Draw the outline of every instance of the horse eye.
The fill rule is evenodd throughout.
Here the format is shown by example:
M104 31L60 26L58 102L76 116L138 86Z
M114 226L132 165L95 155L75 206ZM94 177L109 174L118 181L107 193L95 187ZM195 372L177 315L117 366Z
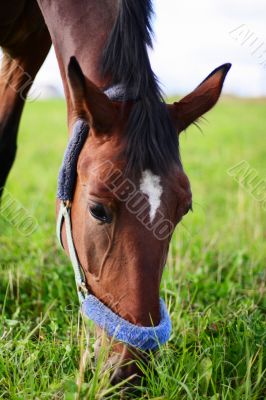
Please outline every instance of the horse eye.
M104 205L100 204L94 204L90 206L89 211L90 209L90 214L96 219L104 223L111 223L112 221L112 217L111 213Z

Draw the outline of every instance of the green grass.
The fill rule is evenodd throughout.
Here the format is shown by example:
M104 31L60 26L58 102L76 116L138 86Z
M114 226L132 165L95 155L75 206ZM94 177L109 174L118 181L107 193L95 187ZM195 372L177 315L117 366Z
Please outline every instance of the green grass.
M266 102L225 99L208 116L208 121L201 124L203 134L193 126L181 138L181 149L184 166L190 178L194 195L194 213L186 217L177 230L172 242L162 284L162 293L170 308L173 325L171 340L153 358L148 368L144 368L145 382L136 393L132 392L127 397L131 399L237 399L253 400L266 398L266 333L265 260L266 212L247 190L241 187L226 171L245 158L263 180L266 176L266 149L265 144ZM78 313L78 304L72 272L69 262L56 244L54 211L57 174L67 139L65 107L62 101L28 103L20 129L18 157L7 186L9 193L23 205L29 214L35 216L39 228L27 237L3 214L0 221L0 399L74 399L77 394L83 399L120 399L124 390L118 387L112 388L108 382L108 372L101 372L101 364L94 366L92 347L94 339L91 334L86 355L88 366L84 375L81 360L86 349L83 326Z

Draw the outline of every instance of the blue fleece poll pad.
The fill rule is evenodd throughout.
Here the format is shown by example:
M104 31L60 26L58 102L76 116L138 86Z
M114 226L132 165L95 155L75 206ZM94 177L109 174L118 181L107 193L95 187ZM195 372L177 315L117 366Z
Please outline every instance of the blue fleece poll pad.
M88 135L89 130L88 126L85 122L81 120L77 120L73 128L73 132L64 155L64 156L58 179L58 185L57 196L59 200L66 201L72 201L73 197L77 173L77 164L79 156Z
M125 343L131 346L144 351L150 350L154 350L169 340L171 332L171 321L164 301L160 298L160 322L158 326L145 327L141 327L133 324L127 321L116 314L93 295L88 295L85 299L82 305L82 312L97 325L102 329L111 337L117 340Z

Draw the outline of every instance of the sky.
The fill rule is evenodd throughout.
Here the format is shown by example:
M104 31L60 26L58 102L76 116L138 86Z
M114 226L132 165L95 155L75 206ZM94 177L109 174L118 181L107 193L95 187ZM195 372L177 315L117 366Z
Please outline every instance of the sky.
M150 53L150 57L153 68L158 77L164 92L168 95L190 93L215 67L230 61L233 65L225 84L224 93L251 97L266 96L266 0L154 0L155 15L153 24L155 33L154 48ZM44 64L36 79L35 90L47 84L56 86L62 91L61 79L59 73L53 49Z

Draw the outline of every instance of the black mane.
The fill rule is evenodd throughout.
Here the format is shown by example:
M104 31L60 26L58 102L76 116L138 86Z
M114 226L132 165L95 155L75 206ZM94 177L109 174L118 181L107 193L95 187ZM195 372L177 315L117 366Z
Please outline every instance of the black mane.
M127 172L140 172L145 169L149 169L156 173L166 173L173 162L180 164L178 136L166 108L157 78L152 70L148 55L147 47L152 47L152 38L151 17L153 13L151 0L119 0L119 10L117 20L110 36L103 55L102 68L104 76L112 76L111 85L122 84L137 100L134 105L129 119L127 131L128 143L126 153L128 163Z

